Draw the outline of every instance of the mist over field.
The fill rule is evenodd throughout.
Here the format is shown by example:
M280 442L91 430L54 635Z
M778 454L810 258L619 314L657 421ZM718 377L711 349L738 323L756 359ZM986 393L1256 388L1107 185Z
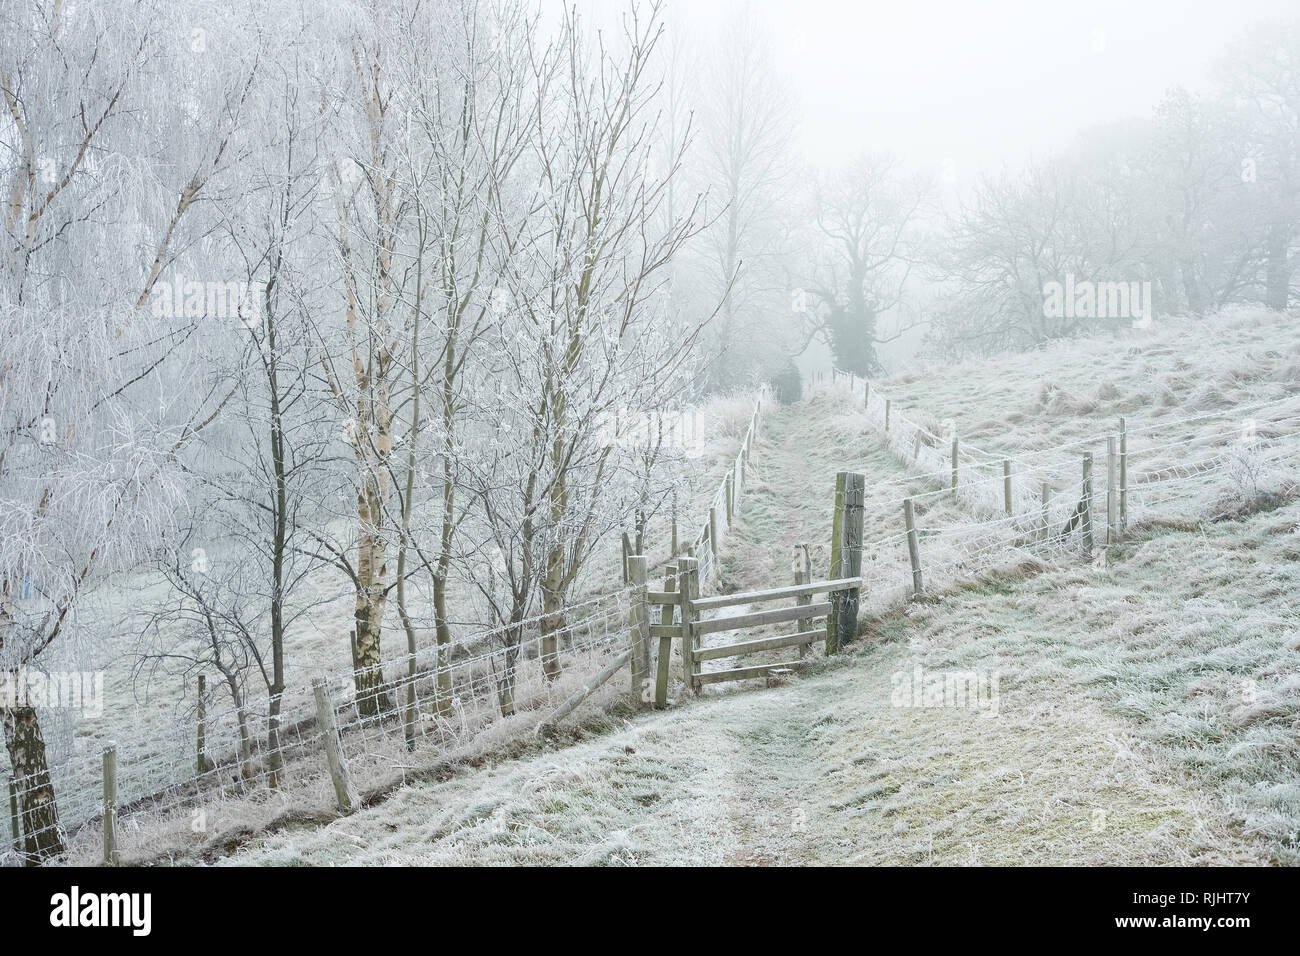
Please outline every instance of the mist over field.
M0 0L0 775L7 785L0 865L720 865L1291 866L1300 863L1300 571L1300 18L1291 2L907 3L751 0Z

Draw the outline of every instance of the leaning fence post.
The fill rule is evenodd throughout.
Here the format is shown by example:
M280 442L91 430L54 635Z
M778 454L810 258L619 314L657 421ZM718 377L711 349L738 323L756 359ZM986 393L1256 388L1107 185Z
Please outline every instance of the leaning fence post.
M117 841L117 752L115 743L110 743L105 746L103 754L103 861L105 866L117 866L121 857Z
M350 813L356 806L358 801L342 751L340 737L336 726L333 707L325 680L321 677L313 677L312 684L318 721L336 797L336 804L339 812Z
M914 595L920 597L923 592L922 570L921 570L918 533L915 527L914 518L913 500L909 497L904 500L904 511L909 557L912 571L913 591Z
M641 555L629 556L629 573L633 587L629 617L632 651L630 666L632 691L638 704L645 702L644 685L650 671L649 610L647 594L648 569L646 556Z
M1082 495L1080 503L1081 515L1081 527L1085 556L1091 558L1093 547L1093 533L1091 507L1093 455L1089 452L1084 454L1082 466Z
M865 476L855 473L841 472L837 474L831 553L830 578L835 579L858 577L861 572L865 486ZM853 640L856 635L859 594L858 587L834 592L831 596L831 611L827 618L826 654L833 654Z
M694 656L694 637L693 628L694 614L693 601L698 595L698 561L693 558L683 558L678 560L678 591L680 615L682 664L683 670L683 683L690 690L698 694Z
M1011 466L1011 459L1003 459L1004 510L1007 516L1011 516L1013 512Z
M1115 436L1107 436L1107 525L1106 546L1111 546L1118 541L1118 530L1117 526L1118 516L1117 474L1118 468L1117 443Z
M1121 416L1119 421L1119 534L1121 538L1127 533L1127 439L1125 418Z

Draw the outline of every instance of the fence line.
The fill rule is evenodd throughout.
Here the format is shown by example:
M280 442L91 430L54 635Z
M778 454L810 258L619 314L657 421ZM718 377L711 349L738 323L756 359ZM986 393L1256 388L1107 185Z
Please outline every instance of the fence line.
M203 833L201 817L230 801L256 796L287 806L331 808L332 794L320 757L335 733L341 743L337 755L351 767L351 776L370 785L405 776L412 768L410 752L424 751L421 762L464 754L535 728L536 719L608 666L630 643L629 611L637 586L625 586L563 609L561 624L542 635L543 614L514 624L478 628L448 644L384 660L385 679L373 695L384 704L378 717L363 716L352 667L319 675L334 718L323 722L311 685L291 688L279 697L278 744L270 744L271 700L213 710L215 688L209 692L199 720L175 722L170 733L126 735L112 744L116 758L116 852L138 855L160 834ZM97 840L103 816L101 754L77 753L48 768L58 805L60 841L75 853ZM746 467L756 438L763 395L760 391L739 450L709 504L726 518L729 482L733 524L746 484ZM50 829L21 813L11 823L12 851L0 851L0 864L29 858ZM713 582L713 553L707 520L686 550L701 554L702 581ZM19 795L46 783L38 776L12 779ZM547 664L559 664L559 678L547 679ZM679 413L677 429L685 436L687 418ZM698 446L702 439L692 418L691 436Z
M878 439L909 473L872 484L873 490L897 489L906 530L864 544L871 581L864 604L878 612L923 590L930 591L1024 561L1047 562L1083 557L1104 559L1104 550L1119 541L1133 523L1166 517L1170 502L1180 501L1184 513L1218 516L1227 480L1229 502L1295 486L1289 465L1300 455L1300 396L1135 426L1120 418L1116 432L1099 434L1037 451L994 454L956 440L956 433L938 437L907 416L893 398L854 374L835 369L829 384L846 383ZM972 518L967 523L928 523L919 505L951 500ZM1199 433L1149 442L1153 432L1177 430L1199 423ZM1085 477L1084 457L1091 459L1096 472ZM1272 416L1242 420L1242 412ZM916 483L935 485L915 492Z

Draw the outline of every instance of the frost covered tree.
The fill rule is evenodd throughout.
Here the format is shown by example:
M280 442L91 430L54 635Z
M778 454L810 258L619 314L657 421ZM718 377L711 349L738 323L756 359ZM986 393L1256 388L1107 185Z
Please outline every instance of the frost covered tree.
M808 335L821 337L830 347L840 368L865 376L874 375L881 370L875 346L898 336L899 332L884 334L878 327L879 317L899 304L917 257L918 221L928 191L925 181L905 176L892 156L882 155L861 156L847 166L814 182L812 212L814 253L804 281L812 301L808 309Z
M1258 207L1264 244L1263 301L1271 309L1284 310L1290 302L1296 240L1300 235L1300 21L1286 21L1257 26L1246 38L1232 45L1219 66L1225 93L1249 118L1251 138L1254 148L1240 158L1243 180L1264 194Z
M389 566L389 541L393 532L387 506L392 489L393 415L394 390L405 362L401 297L406 273L395 257L411 209L401 189L398 141L405 131L405 116L399 96L400 58L389 36L409 26L417 7L394 4L351 19L335 53L335 76L327 76L325 96L336 96L328 177L335 206L336 259L342 298L341 328L333 331L332 340L343 343L339 355L332 352L326 364L328 385L339 407L346 438L355 459L356 511L355 559L338 556L355 589L353 652L356 692L360 712L371 717L392 708L384 683L381 650L383 620L394 581Z
M508 302L493 336L502 423L511 431L511 447L500 454L495 493L508 498L491 509L518 531L498 532L515 554L513 565L540 585L543 672L552 680L560 673L557 635L565 626L565 599L589 560L601 531L622 526L609 480L622 453L609 428L620 408L647 409L688 357L698 336L698 327L674 339L660 333L667 306L663 290L670 260L696 229L697 203L666 225L660 213L669 177L649 161L657 130L654 54L663 32L658 5L627 14L620 46L591 42L575 12L567 12L553 44L528 48L534 131L526 161L526 189L500 209Z
M217 669L239 715L241 754L247 761L251 748L247 711L263 702L251 692L259 685L265 699L265 751L269 783L278 786L282 767L280 728L288 635L326 597L303 598L305 582L320 574L331 553L322 546L324 526L338 512L329 507L346 493L346 476L330 466L338 435L337 421L320 398L320 342L314 320L333 304L317 285L328 264L328 236L321 227L324 121L319 107L304 91L312 87L304 39L320 42L301 21L303 7L277 9L282 29L268 30L263 72L248 94L253 110L276 121L251 125L246 136L238 189L227 189L216 204L220 213L204 248L204 263L240 280L246 295L238 315L213 317L228 348L210 344L208 359L232 381L234 392L221 417L182 459L188 501L201 503L178 541L166 541L160 549L161 570L172 587L171 600L146 612L149 640L141 660L189 675L208 666Z
M701 81L700 135L693 155L695 176L708 190L707 206L710 222L691 247L701 261L707 300L699 307L706 314L715 302L721 304L715 319L709 323L710 386L723 389L765 378L796 345L798 330L791 327L786 273L790 254L783 222L793 213L784 200L794 186L794 167L790 152L795 126L788 95L777 78L767 40L749 4L732 3L727 19L728 31Z
M205 202L218 191L240 153L247 93L257 58L234 55L195 65L222 26L182 46L180 25L162 5L151 3L64 4L56 2L6 7L0 14L1 182L4 196L0 331L7 345L0 369L0 591L0 667L12 678L76 626L76 606L101 572L131 565L146 555L165 531L178 501L177 456L209 425L232 394L226 382L186 351L205 336L206 297L202 288L162 286L167 271L197 237ZM21 701L6 701L0 712L11 770L19 784L26 853L32 860L62 851L56 801L37 709ZM153 308L163 300L185 302L179 312Z

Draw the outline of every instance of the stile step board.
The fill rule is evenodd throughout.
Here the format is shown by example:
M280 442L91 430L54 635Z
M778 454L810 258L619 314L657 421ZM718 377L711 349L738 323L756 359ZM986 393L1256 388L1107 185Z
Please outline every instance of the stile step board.
M741 655L790 646L805 645L825 638L826 632L824 627L794 634L755 640L719 647L702 648L695 651L695 660L702 661Z
M831 602L821 602L728 617L703 620L694 623L692 630L697 635L701 635L742 628L824 617L830 613L832 606Z
M704 611L740 605L842 590L861 589L862 577L854 577L816 582L751 592L743 592L701 599L693 603L697 610Z
M792 670L804 666L805 662L799 661L784 662L718 671L701 673L696 678L699 684L706 684L755 678L766 678L770 672L778 670Z
M661 638L674 639L682 637L682 633L681 626L676 624L652 624L650 627L650 634L651 638Z

